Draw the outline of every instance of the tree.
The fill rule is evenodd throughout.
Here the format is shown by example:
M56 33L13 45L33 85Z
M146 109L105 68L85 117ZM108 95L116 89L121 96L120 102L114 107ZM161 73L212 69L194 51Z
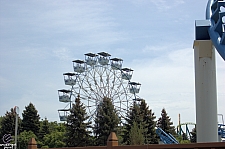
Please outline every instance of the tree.
M171 125L173 125L173 122L171 122L171 118L167 115L165 108L163 108L161 112L161 116L158 120L157 123L157 127L159 127L164 131L167 133L169 133L173 135L174 135L176 134L175 129L175 127Z
M196 128L193 128L191 133L190 131L191 134L190 139L191 143L196 143L197 141L197 135Z
M66 131L66 124L64 123L57 123L56 121L54 122L49 122L49 134L44 135L44 139L43 137L42 142L40 142L41 148L54 148L65 147L66 145L65 141Z
M145 138L145 142L143 143L148 144L158 144L158 142L155 129L156 124L155 120L156 116L154 116L154 114L150 108L149 110L149 107L145 101L146 100L142 100L140 106L140 112L143 117L143 129L147 131L144 131L143 133Z
M139 105L135 102L134 101L133 106L129 111L127 117L125 118L126 122L124 125L125 129L124 127L123 138L123 143L129 145L131 144L130 132L131 132L132 127L134 127L133 125L135 122L140 130L140 126L146 125L143 122L143 115L141 114L140 105Z
M23 149L27 149L28 143L28 142L31 138L35 138L37 141L37 138L35 134L31 131L26 131L26 130L22 132L21 132L18 137L18 148Z
M142 126L140 124L140 128L137 123L137 122L134 121L132 127L131 125L131 129L129 135L129 139L130 143L128 144L133 145L140 145L144 144L145 139L143 133L144 135L144 130Z
M37 137L39 132L40 126L39 118L40 119L38 112L35 107L31 102L26 108L25 106L25 109L22 114L23 118L22 123L22 130L25 131L25 130L28 131L32 131Z
M7 110L5 116L1 117L1 119L0 126L1 124L0 131L0 138L1 138L5 135L5 134L9 134L13 136L15 133L15 124L16 114L13 108L12 107L9 113ZM19 116L18 119L18 131L20 128L21 120ZM0 144L4 143L3 142L2 138L1 140L0 139Z
M65 132L61 132L56 131L52 132L50 134L46 134L43 139L43 144L45 144L41 147L50 148L56 148L65 147L66 145L66 143L64 143Z
M45 119L40 122L40 128L38 138L40 141L43 141L43 139L45 135L50 133L49 123L46 117Z
M104 97L100 105L98 106L97 111L97 115L95 119L95 124L93 129L96 139L96 145L106 145L108 136L109 136L111 132L117 132L117 130L119 122L119 118L113 105L111 99Z
M72 147L81 147L86 146L89 141L90 131L88 131L88 128L90 128L90 122L84 122L90 117L88 116L87 115L86 110L84 106L80 101L79 94L75 101L75 104L72 105L72 109L70 110L70 114L67 119L66 132L66 140L67 146Z

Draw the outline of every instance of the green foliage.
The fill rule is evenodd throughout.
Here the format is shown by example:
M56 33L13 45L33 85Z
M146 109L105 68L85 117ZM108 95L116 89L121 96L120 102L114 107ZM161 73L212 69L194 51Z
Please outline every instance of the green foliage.
M43 139L40 141L38 141L40 147L43 148L48 148L65 147L66 145L67 144L63 141L65 140L66 127L64 123L57 123L56 121L54 122L48 122L49 128L49 133L44 135Z
M45 144L41 147L46 147L48 146L50 148L54 148L65 147L66 145L64 142L65 132L61 132L55 131L53 132L49 133L51 134L46 134L43 139L43 144Z
M150 108L149 110L149 107L145 101L146 100L142 100L140 106L140 112L143 117L143 128L145 131L143 133L145 138L145 142L143 143L148 144L158 144L158 141L155 129L156 124L155 120L156 116L154 116L154 114Z
M66 127L64 123L57 123L57 121L53 121L55 122L49 122L49 131L50 133L56 131L64 132L66 129Z
M123 137L123 143L129 145L130 145L131 141L130 140L130 134L131 128L134 123L134 122L138 124L139 126L142 125L143 120L143 116L141 115L140 106L134 102L133 106L130 110L126 118L125 119L127 123L124 124L125 127Z
M4 117L2 116L0 116L0 130L1 128L1 123Z
M38 112L35 107L31 102L26 108L25 106L25 109L22 114L23 118L22 123L22 131L32 131L37 137L39 132L40 126L40 121L39 123L40 116L39 118Z
M182 135L182 140L189 140L187 135L188 134L184 133Z
M178 144L186 144L190 143L190 140L188 139L186 134L185 133L181 136L176 136L176 140L180 143Z
M90 137L90 131L88 131L88 128L90 128L90 122L84 122L89 118L87 115L86 110L83 104L80 101L79 95L75 100L75 104L72 105L72 109L70 110L70 114L67 119L66 132L66 142L67 146L72 147L82 147L87 145L89 141Z
M1 125L0 132L0 138L1 138L6 134L9 134L13 136L15 133L15 126L16 114L13 109L12 107L9 113L7 110L5 116L1 117L0 127ZM19 127L21 122L21 120L19 116L18 119L18 130L21 128ZM1 139L0 140L0 144L4 143L3 142L2 139Z
M115 132L117 133L119 121L119 118L113 105L111 99L105 97L102 102L97 109L97 115L95 119L95 124L93 130L94 133L96 138L96 145L102 145L100 146L106 145L108 136L109 136L111 132Z
M137 122L133 122L133 126L132 124L130 132L129 135L130 146L131 145L140 145L144 144L145 139L143 133L144 135L144 130L141 124L139 127Z
M50 133L49 124L48 120L47 119L46 117L44 121L43 119L40 123L40 128L38 138L40 141L43 141L43 138L45 135Z
M153 112L152 114L152 111L147 105L143 99L140 104L140 105L135 102L134 102L133 106L130 110L128 114L127 118L125 118L126 122L123 137L123 143L129 145L131 144L130 132L132 127L133 127L133 123L137 123L137 124L140 130L142 126L143 131L144 141L145 144L153 144L158 143L158 142L155 131L155 125L156 125L155 121L154 121L156 117L155 117Z
M167 133L169 133L173 135L174 135L176 134L175 129L175 127L171 125L173 125L173 122L171 122L171 118L167 115L165 108L163 108L161 112L161 116L158 120L157 123L157 127L159 127L164 131Z
M31 138L35 138L37 141L37 138L35 134L31 131L26 131L26 130L22 132L21 132L18 137L18 148L23 149L27 149L28 143Z
M196 143L197 141L197 135L196 128L193 128L192 131L191 133L190 131L191 135L190 139L191 143Z

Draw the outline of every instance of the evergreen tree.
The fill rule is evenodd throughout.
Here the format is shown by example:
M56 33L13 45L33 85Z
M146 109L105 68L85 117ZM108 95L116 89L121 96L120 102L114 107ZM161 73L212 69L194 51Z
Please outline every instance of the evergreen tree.
M90 122L84 122L89 118L87 115L86 110L83 104L80 101L79 95L75 100L75 104L73 104L72 108L70 111L71 114L68 116L66 128L66 139L67 145L71 147L86 146L89 141L90 131L88 131L88 128L90 128Z
M14 136L15 132L15 128L16 114L13 108L11 108L10 112L6 111L5 117L4 115L1 119L1 121L0 126L1 124L0 131L0 137L1 138L6 134L6 135L9 134L12 136ZM20 129L21 120L20 117L18 117L18 132ZM1 139L0 138L0 145L1 144L3 144L3 140Z
M141 125L146 125L143 122L143 115L141 114L140 107L135 101L133 104L133 106L128 113L127 118L125 118L126 122L124 125L125 129L124 127L123 142L123 143L129 145L131 144L130 132L132 127L134 127L133 125L135 122L138 126L139 129ZM146 131L145 129L144 131Z
M134 121L132 127L131 125L131 129L129 135L130 145L140 145L144 144L145 139L143 133L144 135L144 130L141 124L140 127L138 126L137 122Z
M22 123L22 131L25 131L25 129L28 133L28 131L32 131L37 137L40 129L40 124L39 120L40 118L38 112L35 108L35 106L31 103L26 107L25 108L25 109L22 114L23 118Z
M171 118L167 115L165 108L163 108L161 112L161 116L158 120L157 123L157 127L159 127L164 131L167 133L169 133L173 135L174 135L176 134L175 129L175 127L171 125L173 125L173 122L171 122Z
M105 97L102 102L97 109L97 115L95 119L95 123L94 128L93 128L96 139L96 145L102 145L100 146L106 145L108 136L109 136L111 132L117 132L117 130L119 122L119 118L113 105L111 99Z
M50 133L49 123L46 117L44 121L43 119L40 123L40 129L38 137L39 140L42 141L44 136L45 136L45 135Z
M197 131L196 133L196 128L193 128L192 131L191 133L190 131L191 135L190 139L191 143L196 143L197 141L197 133L196 135Z
M188 134L184 133L182 135L182 140L189 140L187 135Z
M140 112L143 117L143 129L147 131L144 131L145 143L146 144L158 144L158 142L155 129L156 124L155 120L156 116L154 116L154 114L150 108L149 110L149 107L145 101L146 100L142 100L140 106Z

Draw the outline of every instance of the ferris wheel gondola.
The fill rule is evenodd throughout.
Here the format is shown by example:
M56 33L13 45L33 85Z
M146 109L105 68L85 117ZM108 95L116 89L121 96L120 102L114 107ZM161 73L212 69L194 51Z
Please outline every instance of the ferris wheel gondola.
M107 98L111 100L116 110L119 117L122 118L126 117L129 109L132 106L133 102L138 102L140 98L137 94L139 93L141 84L134 82L130 82L133 74L133 70L128 68L122 68L123 60L119 58L109 58L112 56L108 53L104 52L101 52L97 54L90 53L84 54L86 60L76 60L72 61L73 65L74 72L70 73L64 73L64 78L65 84L71 86L71 90L59 90L59 97L61 102L68 102L70 108L73 103L75 98L80 97L81 101L85 106L90 121L92 121L96 115L96 111L99 106L102 102L103 98ZM66 111L60 110L59 112L61 113L60 118L61 121L65 121L69 111L65 107Z

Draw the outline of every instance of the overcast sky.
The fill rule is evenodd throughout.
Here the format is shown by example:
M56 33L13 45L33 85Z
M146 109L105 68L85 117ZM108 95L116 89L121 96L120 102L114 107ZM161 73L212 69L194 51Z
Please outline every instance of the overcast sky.
M2 116L14 106L19 106L21 114L25 107L32 101L42 118L46 117L51 121L59 121L57 110L63 108L64 104L59 102L57 90L68 87L64 85L63 73L73 71L72 65L72 61L76 59L84 59L84 54L89 52L96 53L104 51L109 53L114 57L122 58L124 67L132 68L134 71L132 80L142 84L139 96L145 99L150 107L156 115L158 120L162 109L164 107L176 126L178 122L178 114L181 113L181 122L195 122L195 96L194 73L194 52L193 48L194 34L194 26L195 20L204 20L205 16L206 0L113 0L109 1L103 0L66 0L62 1L56 0L12 0L8 1L0 0L0 116ZM225 63L221 57L216 52L218 113L225 115Z

